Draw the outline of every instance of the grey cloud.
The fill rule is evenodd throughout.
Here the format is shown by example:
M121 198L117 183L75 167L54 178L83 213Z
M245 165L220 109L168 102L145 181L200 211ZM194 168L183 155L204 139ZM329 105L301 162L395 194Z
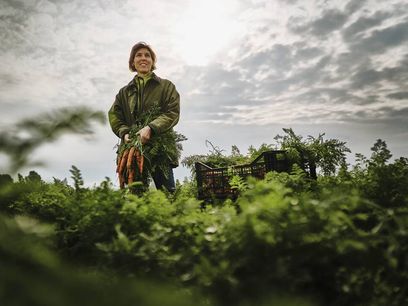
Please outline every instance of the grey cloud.
M234 86L239 87L243 86L245 82L241 81L239 72L236 70L227 70L217 64L212 65L205 67L206 74L205 72L202 82L210 89L214 86L217 86L217 84L221 84L222 82L226 82L230 86Z
M274 95L279 95L283 93L288 91L288 89L293 83L294 82L290 79L285 79L281 80L275 80L265 81L261 92L263 96Z
M366 0L352 0L346 5L345 10L345 11L347 14L351 14L357 11L362 7L363 7L366 2Z
M281 72L280 75L272 75L259 82L258 87L253 89L254 96L260 98L261 103L273 103L273 98L282 99L278 96L284 93L288 103L322 105L322 112L316 111L315 119L325 117L323 105L344 104L351 105L350 110L336 111L328 116L327 120L344 120L350 122L363 120L367 122L374 120L380 113L384 121L394 115L392 108L386 109L357 112L353 105L370 105L387 103L388 99L405 97L405 94L393 94L388 87L388 83L401 88L401 92L405 92L408 74L408 57L393 67L375 67L366 49L381 46L375 50L369 50L376 55L389 47L398 46L405 38L405 24L396 25L372 32L370 36L357 40L351 38L363 33L375 26L380 25L385 20L394 16L388 12L377 12L371 16L358 19L343 32L343 37L350 37L350 52L338 55L334 54L327 54L325 49L309 45L307 34L302 40L290 45L272 45L268 50L253 54L238 65L245 71L244 75L246 79L250 80L252 71L261 68ZM320 36L341 27L347 21L340 11L332 11L304 26L304 33ZM314 115L307 114L303 116L299 114L298 120L310 121ZM338 17L330 27L325 24L329 16ZM354 94L355 89L366 89L367 94L363 96ZM307 60L320 58L316 64ZM326 25L326 29L322 33L317 30ZM339 81L342 87L332 86ZM299 88L302 92L301 96L296 93ZM299 68L298 63L303 63ZM286 78L286 73L291 76Z
M404 43L408 40L408 22L404 22L389 27L381 30L375 30L372 35L366 38L357 41L351 44L352 49L356 52L363 52L371 54L377 54L382 53L386 50L393 47L398 46Z
M376 12L373 16L367 17L361 17L356 21L346 28L344 30L342 34L345 41L349 41L349 42L357 38L357 34L364 32L366 30L371 28L375 26L381 25L384 21L392 16L392 13L388 12Z
M310 47L305 43L295 43L291 45L287 45L277 44L272 46L267 50L256 53L251 56L240 63L240 66L246 67L246 69L251 73L256 72L263 67L263 70L270 70L281 73L290 72L293 68L293 66L315 58L323 54L322 48Z
M322 16L310 22L305 23L301 24L296 24L296 19L289 19L288 29L293 32L299 34L311 34L318 37L323 37L336 30L340 29L346 22L349 16L339 10L328 10L324 11Z
M213 64L205 67L187 67L184 71L182 78L182 85L181 89L190 88L188 89L193 89L213 95L224 96L235 96L240 94L244 91L248 84L247 82L242 80L241 76L238 70L234 69L229 71L218 64Z
M406 119L408 118L408 107L402 108L397 108L388 106L384 106L373 110L363 110L355 113L350 116L350 120L357 120L364 121L368 123L383 123L387 122L388 123L392 122L396 126L403 126L407 127Z
M369 90L373 93L363 99L363 104L368 104L385 99L377 97L379 92L389 99L396 99L402 95L397 94L393 95L394 90L388 88L398 88L400 92L407 91L408 77L408 54L399 62L392 66L386 65L380 66L376 66L372 56L381 54L392 48L402 46L408 39L408 22L403 22L390 26L384 29L373 31L369 37L357 39L358 33L364 33L373 26L379 25L387 18L392 18L390 13L382 13L378 12L369 18L361 18L356 22L346 29L343 35L348 38L350 52L338 55L334 63L336 66L336 77L338 81L345 80L349 80L349 90L353 91L357 89L362 89ZM377 98L372 99L373 96Z
M315 47L309 47L307 43L303 42L301 43L295 43L291 45L283 45L279 44L271 46L268 50L253 54L239 63L238 66L245 71L244 75L246 79L250 80L256 72L261 71L265 72L270 75L259 83L260 87L256 94L262 95L279 94L286 90L292 85L308 85L316 83L320 81L324 75L322 72L330 62L330 56L323 56L323 49ZM319 58L318 63L306 64L309 60ZM299 63L307 67L298 68ZM290 77L286 76L291 73Z
M19 81L13 74L10 74L6 72L1 72L0 75L0 88L3 86L14 86L18 85Z
M218 120L232 118L233 114L236 110L229 109L222 105L224 102L222 97L216 96L206 95L202 95L182 96L182 111L181 115L183 120L195 122L195 121L208 120ZM235 100L235 103L240 103L241 101ZM229 103L232 107L233 103Z
M378 82L383 79L383 78L380 71L377 71L373 69L368 69L370 70L363 70L359 71L355 74L354 75L351 80L352 82L352 88L355 89L359 89L367 87L365 86L370 86Z
M355 103L357 104L362 105L369 105L375 103L384 102L380 95L372 94L373 95L368 95L364 97L359 99L359 103Z
M185 110L185 116L191 120L209 120L214 119L215 115L218 121L221 118L230 117L234 111L225 107L245 104L249 103L245 92L254 85L242 80L240 73L236 70L226 70L220 65L211 65L206 67L186 67L181 77L180 86L178 87L180 92L183 96L184 103L189 106ZM192 88L194 92L189 92Z
M321 57L317 63L305 68L295 71L294 75L288 79L290 82L292 84L305 86L318 85L325 76L324 70L327 68L331 61L331 55L327 55L322 57Z
M359 97L354 95L346 88L336 88L318 87L310 90L302 94L295 97L296 100L301 101L311 101L315 103L319 101L325 104L336 104L348 102L350 103L361 104L363 100Z
M383 110L384 116L388 119L393 120L397 120L401 122L402 124L403 127L404 125L407 129L408 127L407 119L408 117L408 107L405 107L401 109L392 108Z
M336 61L336 71L338 79L347 78L352 74L354 77L354 81L358 81L359 84L365 80L374 82L378 79L383 79L376 71L378 68L374 66L372 61L371 56L381 54L392 48L400 46L407 43L408 37L408 22L404 22L390 26L384 29L373 31L370 36L363 38L357 38L359 33L365 33L365 31L371 28L374 24L378 25L387 17L387 13L378 13L368 19L360 19L344 31L343 36L348 46L349 52L338 54ZM408 58L399 64L406 68ZM398 73L398 68L394 71Z
M273 103L273 99L283 93L290 96L287 103L315 104L318 100L322 102L322 108L329 103L353 103L357 104L372 103L380 98L375 93L363 99L354 95L347 86L340 89L330 88L330 78L333 69L341 63L333 56L325 56L326 50L309 44L309 34L323 38L328 34L342 27L347 19L347 15L338 10L324 11L322 16L318 16L306 24L301 24L300 33L305 33L302 41L290 45L278 44L270 46L267 50L254 53L231 70L227 70L218 65L214 65L207 67L190 67L184 71L183 76L177 84L180 91L189 91L196 89L197 93L182 96L186 105L183 109L183 115L186 119L217 120L227 120L232 118L236 111L225 106L244 105L256 106L265 103ZM391 76L392 72L382 71L378 72L369 65L362 65L362 59L359 54L364 54L357 49L357 42L352 43L350 57L356 58L356 66L346 77L353 75L357 83L370 85ZM345 30L350 36L362 33L369 28L371 20L359 19L360 23L357 22ZM77 56L67 54L68 61L73 63L71 67L63 69L70 74L79 74L85 66L79 66L82 62L76 61ZM100 91L109 86L104 78L93 75L89 78L91 84ZM273 76L260 81L254 81L253 76L259 71L267 73L272 72ZM353 118L353 110L349 112L337 113L338 117ZM385 15L376 14L366 19L373 18L385 18ZM307 90L304 95L296 95L298 89ZM84 16L82 13L75 16L79 20ZM392 79L401 81L401 75ZM375 76L370 80L370 74L374 71ZM316 120L321 114L316 111ZM319 59L317 63L308 61L313 60ZM339 78L344 78L346 74L342 74ZM351 1L348 5L352 11ZM354 10L358 9L355 3Z
M323 17L313 22L311 25L312 28L311 33L317 36L324 36L335 30L336 30L342 26L347 20L347 15L339 11L335 10L330 10L325 13Z
M331 56L325 56L322 48L312 47L308 46L307 42L298 42L291 45L285 45L277 44L272 46L267 50L252 54L237 64L238 69L244 70L243 76L250 84L238 84L247 86L256 83L257 87L250 90L257 97L263 97L273 95L278 95L289 90L289 86L319 86L326 76L331 62ZM254 80L254 74L260 71L266 73L267 77L259 81ZM307 62L312 59L318 59L317 63L316 61L309 63Z
M24 34L25 30L27 26L27 15L23 12L9 6L9 3L0 3L0 11L2 12L0 22L0 36L1 40L0 51L6 51L10 49L25 43Z
M408 116L408 108L399 108L384 106L386 107L380 107L376 109L370 109L358 110L351 108L347 110L338 110L328 109L323 107L319 110L315 110L312 114L305 115L301 113L296 117L296 121L301 122L312 122L316 120L330 122L330 121L337 122L346 122L349 124L357 123L361 125L370 124L383 125L390 129L392 127L398 130L405 130L407 126L406 119Z
M307 60L315 58L323 54L323 52L322 48L312 47L303 47L305 48L300 48L295 51L295 53L294 58L298 61L303 62Z
M323 114L325 109L324 105L342 104L346 103L352 105L366 105L376 103L382 103L386 102L382 95L387 93L387 88L382 88L377 85L379 81L386 80L394 84L400 84L401 88L406 85L408 73L407 72L407 66L408 60L406 59L394 67L385 68L380 70L376 70L364 65L358 66L357 64L354 74L343 75L341 79L350 78L350 84L344 84L342 88L331 88L331 79L330 75L333 68L338 64L335 57L329 56L323 56L317 63L292 72L291 78L268 78L262 81L257 89L253 91L256 97L271 97L285 93L286 95L291 93L291 97L288 97L288 103L294 102L295 104L321 104L323 113L318 111L313 115L308 114L306 115L298 114L297 120L308 122L324 117L328 120L344 120L350 122L364 120L371 123L378 114L381 114L384 120L393 116L392 108L379 111L358 112L352 107L347 111L335 111L328 116ZM372 93L362 97L358 95L354 95L354 89L373 88ZM304 93L300 95L296 95L296 88L309 89ZM271 103L272 97L265 101L262 103ZM294 53L300 53L298 48ZM379 89L382 94L377 94ZM318 53L319 49L313 51ZM297 61L291 59L292 63ZM401 97L396 95L392 97Z
M33 11L35 8L38 1L34 1L14 0L3 0L1 4L2 8L10 8L14 10L15 12L19 12L23 14L27 14Z
M298 3L298 0L279 0L282 2L286 4L288 4L293 5Z
M361 52L357 50L357 51L342 53L337 56L335 60L336 67L335 71L339 80L346 78L348 79L350 76L360 70L364 70L371 69L372 67L371 61L370 57Z
M264 97L277 96L284 93L289 93L294 91L293 86L296 88L305 88L317 86L321 86L323 80L325 76L325 70L330 63L330 56L323 56L317 63L313 64L301 69L297 68L291 71L292 75L289 77L282 76L270 77L260 82L259 87L254 91L254 96L259 97Z
M292 50L291 46L284 45L280 44L277 44L266 50L252 54L247 58L243 60L240 64L250 71L251 74L253 74L260 70L263 67L267 66L267 69L272 69L278 71L287 70L291 69L292 63Z
M403 91L399 92L395 92L391 94L388 94L387 97L391 99L399 100L403 100L408 99L408 91Z
M204 70L202 67L194 66L185 66L178 77L179 82L177 82L177 89L182 92L197 88L201 86Z
M355 89L364 88L368 86L378 86L378 83L383 80L387 80L388 81L406 88L408 80L408 60L404 59L395 67L389 68L385 68L381 70L369 69L365 70L361 70L354 74L351 78L352 83L351 88Z

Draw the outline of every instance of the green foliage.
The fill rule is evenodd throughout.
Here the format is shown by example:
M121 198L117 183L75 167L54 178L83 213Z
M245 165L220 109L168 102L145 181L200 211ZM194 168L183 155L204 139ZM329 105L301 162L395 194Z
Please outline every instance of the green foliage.
M235 146L232 146L231 153L230 155L225 155L221 149L215 146L209 141L207 139L206 145L211 147L208 154L204 155L193 155L185 157L182 161L182 165L188 168L193 172L194 170L194 166L196 162L202 162L209 166L213 168L234 166L233 165L249 163L251 160L246 156L240 153L239 149Z
M369 159L360 154L357 154L357 162L350 174L354 181L362 192L365 197L374 201L384 207L406 207L408 204L408 158L402 157L389 164L389 160L392 156L385 142L379 138L371 149L373 153Z
M69 170L72 175L71 178L73 179L74 183L74 187L77 192L79 192L83 186L84 184L84 183L81 172L80 171L76 166L72 165L71 169Z
M377 167L384 166L389 160L392 156L392 155L388 149L386 144L384 140L378 139L374 145L371 149L371 151L373 151L371 158L370 164L373 166Z
M278 149L276 145L268 144L263 143L258 149L251 145L248 149L248 155L251 160L255 159L256 158L261 154L264 152L272 150L276 150Z
M319 134L319 137L308 136L305 141L302 136L298 135L290 128L284 128L285 135L278 135L274 137L276 144L262 144L257 150L254 146L250 146L246 155L241 154L237 147L233 146L230 155L223 154L224 150L214 146L209 141L205 142L212 147L207 155L194 155L185 157L182 161L182 165L194 171L194 166L196 162L201 162L213 168L226 167L243 164L248 164L264 152L272 150L285 150L292 164L296 164L301 168L309 171L312 177L316 176L316 167L318 167L323 175L328 176L333 175L342 168L347 168L346 161L346 153L351 151L346 147L346 143L335 139L324 140L324 134Z
M81 270L61 262L58 255L50 249L48 239L53 235L52 227L39 223L37 220L25 217L8 218L0 215L0 268L1 272L0 279L0 304L5 305L35 305L52 306L59 305L63 306L80 305L129 305L129 304L150 306L161 305L204 305L194 292L183 291L176 287L158 281L119 278L111 273L103 274L91 269Z
M35 171L30 171L27 177L26 176L26 180L30 181L31 182L41 182L42 180L40 175Z
M13 181L12 177L8 174L0 174L0 186L3 186L13 183Z
M7 305L127 305L131 304L146 305L344 305L400 306L408 304L408 204L408 159L403 157L391 162L391 155L384 141L378 140L373 147L370 159L358 154L356 166L349 172L344 162L345 144L335 140L325 141L322 137L303 139L288 129L279 140L300 166L293 165L291 173L268 173L264 180L231 178L231 185L242 192L236 201L227 200L217 205L204 204L195 198L197 186L189 180L178 185L175 194L171 195L158 191L151 191L139 196L114 189L109 179L92 188L85 188L79 168L71 167L74 187L56 178L52 183L42 181L40 176L32 171L26 178L20 175L15 183L4 175L0 190L0 210L9 216L0 215L0 303ZM226 165L260 152L252 148L248 156L243 156L236 147L232 148L231 156L224 159L222 151L212 145L213 165ZM301 169L302 157L307 156L320 166L324 175L315 180L309 180ZM267 144L258 150L271 148Z
M27 119L19 123L13 128L8 127L7 131L2 131L0 135L0 151L9 156L11 163L9 172L13 173L26 166L31 166L40 162L32 163L30 159L31 153L36 149L45 143L54 141L63 134L71 133L78 134L93 134L92 123L95 122L105 123L105 115L99 111L94 111L86 107L79 107L77 108L68 108L57 110L48 114L43 114L33 119Z
M294 164L290 173L283 172L279 173L272 171L265 175L265 182L278 182L291 190L291 192L299 194L305 193L309 193L316 188L316 181L307 177L304 171L298 166Z
M72 264L88 265L101 271L113 270L132 279L154 278L168 281L191 288L199 288L204 296L214 298L220 305L271 304L281 301L289 304L301 297L306 305L403 305L406 301L408 272L405 267L408 242L408 211L406 205L392 208L382 206L378 199L367 200L357 184L350 184L354 174L311 180L306 179L303 172L295 167L292 173L269 173L263 181L235 179L238 187L242 185L242 192L236 203L229 200L218 206L202 206L194 197L194 184L186 182L178 188L176 195L166 196L162 191L153 191L137 196L114 190L110 181L106 180L93 189L83 187L79 196L72 187L60 182L35 184L25 180L10 185L18 190L22 185L31 186L29 191L7 206L13 214L32 216L52 224L53 244ZM406 161L402 159L391 165L405 174ZM295 296L291 300L284 296Z
M230 179L229 184L230 186L233 191L241 192L245 191L248 187L247 183L245 181L242 177L235 175Z
M319 135L318 137L308 136L306 140L303 140L302 136L296 135L291 128L284 128L283 130L286 135L277 135L274 139L278 141L282 150L287 150L293 161L303 168L310 167L310 163L313 163L320 168L323 174L327 176L335 174L338 167L344 166L346 157L344 153L351 152L349 148L347 148L344 142L334 139L324 140L324 133Z

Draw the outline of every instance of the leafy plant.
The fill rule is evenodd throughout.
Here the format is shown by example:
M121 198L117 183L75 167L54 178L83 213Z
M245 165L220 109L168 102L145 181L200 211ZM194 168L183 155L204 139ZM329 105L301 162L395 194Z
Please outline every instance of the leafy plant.
M292 160L303 168L307 168L313 171L314 164L321 169L323 175L329 176L335 174L337 169L345 165L346 163L346 158L345 153L351 152L349 148L346 147L346 143L335 139L324 140L324 133L319 135L318 137L308 136L306 140L303 140L303 137L295 134L291 128L284 128L283 130L286 135L276 135L275 140L280 144L280 148L287 151Z
M347 305L399 306L407 304L408 280L407 258L408 250L408 218L407 197L408 159L403 157L390 162L391 155L384 141L378 139L369 158L359 155L357 165L349 171L343 161L346 151L341 142L325 142L322 137L303 139L288 129L286 137L279 139L299 162L299 167L294 165L290 173L268 173L263 180L232 178L230 184L241 191L235 202L227 200L216 205L204 204L195 198L196 187L194 181L178 183L176 194L168 195L160 191L150 191L138 196L115 189L108 178L93 188L85 188L80 170L72 167L73 187L65 181L44 182L38 174L33 172L14 181L7 175L1 176L0 193L0 209L6 216L0 215L0 286L0 304L70 305L74 304L103 305L136 303L143 305L189 305L193 304L218 305ZM302 155L308 154L323 169L317 180L309 180L301 168ZM231 157L224 160L219 149L212 147L214 161L231 162L244 157L237 148L232 148ZM8 288L20 288L17 295Z
M106 119L102 112L92 110L86 107L80 107L76 108L67 108L56 110L52 113L39 115L37 118L23 120L13 128L9 127L0 134L0 152L3 152L10 157L10 168L8 172L13 173L24 167L41 164L40 162L33 163L30 159L31 154L35 149L48 142L54 141L63 134L71 133L84 135L93 133L92 124L94 122L104 123Z
M80 171L76 166L72 165L71 169L69 170L72 175L72 178L74 182L74 185L75 191L79 192L83 186L84 184L84 183L81 172Z

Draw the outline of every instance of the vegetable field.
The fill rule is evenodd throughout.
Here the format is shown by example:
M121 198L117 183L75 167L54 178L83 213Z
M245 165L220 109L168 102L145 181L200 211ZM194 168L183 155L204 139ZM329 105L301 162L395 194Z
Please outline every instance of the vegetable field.
M230 184L239 191L238 199L206 202L198 201L194 177L179 184L174 195L159 191L148 191L139 195L132 194L128 189L119 190L107 179L94 188L85 188L80 169L72 166L70 181L56 179L46 183L34 170L26 176L19 175L14 181L8 174L0 175L0 304L9 305L191 305L408 305L408 159L403 157L392 160L385 142L379 139L373 146L371 157L358 156L355 166L346 165L344 157L348 150L344 143L336 140L324 140L323 134L316 138L303 139L287 129L284 136L277 136L277 145L289 151L294 160L302 153L315 160L319 172L317 180L308 179L299 167L294 166L291 173L268 172L264 180L232 178ZM272 145L264 145L257 149L252 147L243 155L235 147L229 156L214 147L207 155L186 157L182 164L190 166L199 159L213 166L226 166L246 161Z

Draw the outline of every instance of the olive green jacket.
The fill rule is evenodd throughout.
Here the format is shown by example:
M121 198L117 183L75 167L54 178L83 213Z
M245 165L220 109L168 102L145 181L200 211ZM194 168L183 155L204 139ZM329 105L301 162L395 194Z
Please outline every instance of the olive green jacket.
M144 86L143 95L140 102L138 98L139 93L134 79L127 85L120 89L113 104L108 113L109 118L109 122L113 131L118 137L122 139L124 135L128 133L132 125L136 122L138 115L148 110L156 104L160 105L162 114L148 124L151 128L154 134L166 132L178 123L180 111L180 97L173 83L168 80L159 78L154 73Z
M151 77L144 86L143 95L141 95L136 84L136 77L129 82L129 84L120 89L113 104L108 113L109 121L112 130L117 136L123 140L124 135L129 133L132 125L136 123L139 115L148 110L155 105L159 105L162 113L148 124L152 130L152 135L163 133L169 130L178 123L180 111L180 97L174 84L168 80L159 78L153 73Z

